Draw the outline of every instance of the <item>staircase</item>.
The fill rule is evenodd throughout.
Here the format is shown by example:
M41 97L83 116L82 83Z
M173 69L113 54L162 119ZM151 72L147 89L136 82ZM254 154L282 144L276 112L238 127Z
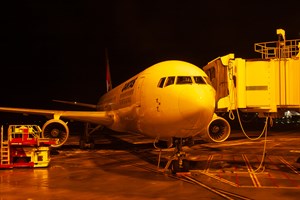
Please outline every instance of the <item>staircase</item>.
M0 168L5 166L10 165L10 157L9 144L8 140L4 141L3 130L3 125L1 128L1 136L0 141L1 145L0 150Z

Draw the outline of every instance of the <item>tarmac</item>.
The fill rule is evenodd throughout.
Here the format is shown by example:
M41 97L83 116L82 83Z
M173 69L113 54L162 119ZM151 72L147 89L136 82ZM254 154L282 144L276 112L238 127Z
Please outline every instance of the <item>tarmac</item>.
M300 193L300 167L299 163L300 151L300 127L289 130L269 130L266 135L262 135L258 140L252 140L260 135L260 131L248 131L249 140L240 130L232 131L230 138L222 143L207 143L198 138L193 147L184 147L190 164L190 172L186 173L173 174L168 170L162 171L173 149L161 150L154 148L153 139L142 136L125 133L108 133L95 135L96 143L95 150L80 150L78 144L78 136L72 135L63 147L52 150L50 167L44 168L24 168L8 170L0 170L0 200L19 199L29 200L82 199L95 199L114 200L125 199L138 200L156 199L161 200L174 199L179 200L187 199L191 200L196 199L299 199ZM161 162L157 163L160 158Z

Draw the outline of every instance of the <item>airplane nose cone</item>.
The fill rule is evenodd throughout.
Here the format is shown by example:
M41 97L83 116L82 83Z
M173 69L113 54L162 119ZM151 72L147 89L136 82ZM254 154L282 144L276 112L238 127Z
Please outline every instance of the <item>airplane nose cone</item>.
M192 124L195 125L199 124L199 120L200 122L204 122L200 124L206 124L206 121L211 120L212 115L213 116L215 104L215 100L213 91L209 88L205 86L201 86L197 85L198 86L189 86L183 89L179 97L179 103L178 101L180 114L182 115L183 120L187 121Z

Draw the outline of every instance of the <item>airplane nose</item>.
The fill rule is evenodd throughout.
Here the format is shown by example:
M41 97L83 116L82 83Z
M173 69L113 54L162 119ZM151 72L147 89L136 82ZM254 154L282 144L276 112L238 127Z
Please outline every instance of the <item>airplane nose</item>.
M205 121L210 120L213 115L215 106L215 100L213 91L209 88L205 86L201 86L197 85L198 86L189 86L183 89L180 94L178 101L179 110L184 120L194 125L198 124L199 120L204 122L200 124L205 124Z

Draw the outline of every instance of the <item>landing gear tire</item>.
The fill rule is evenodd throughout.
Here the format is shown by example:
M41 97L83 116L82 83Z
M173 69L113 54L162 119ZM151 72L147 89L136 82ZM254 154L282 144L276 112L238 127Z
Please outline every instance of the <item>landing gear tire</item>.
M90 149L95 149L95 145L94 141L90 143Z
M84 142L86 141L81 139L79 143L80 150L81 149L85 149L85 145L86 143Z
M189 161L185 159L181 161L183 163L179 163L181 162L178 160L173 160L171 166L171 171L174 175L175 174L179 172L189 172Z
M193 139L191 138L173 138L173 144L175 147L173 155L170 157L164 169L164 171L169 170L171 171L171 173L175 174L179 172L189 172L189 162L186 158L186 153L183 151L182 146L185 145L189 145L193 144Z
M88 142L85 141L87 140L81 139L79 145L80 149L94 149L95 148L95 144L93 140L92 139Z

